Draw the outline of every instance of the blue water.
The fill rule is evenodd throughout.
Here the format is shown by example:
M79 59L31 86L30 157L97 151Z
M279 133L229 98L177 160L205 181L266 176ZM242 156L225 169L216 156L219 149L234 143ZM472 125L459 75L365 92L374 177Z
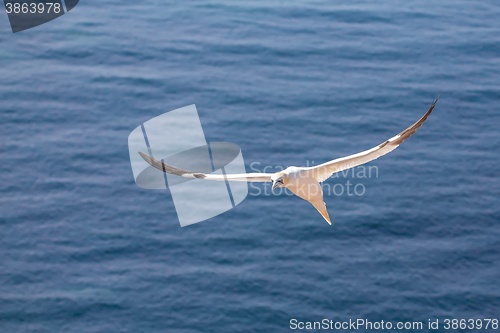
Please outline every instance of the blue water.
M422 321L426 332L428 319L500 318L500 183L498 179L500 144L500 4L496 1L348 1L141 1L82 1L68 15L36 28L12 35L6 14L0 14L0 332L289 332L292 317L300 321L367 319L373 321ZM180 228L169 191L144 190L135 185L129 161L127 136L136 126L162 113L196 103L207 140L234 142L241 147L248 172L253 161L272 167L318 163L371 148L403 130L423 114L437 95L441 96L433 114L421 129L397 150L368 165L378 167L378 177L362 179L350 176L330 179L325 184L363 183L365 195L331 195L324 197L334 224L330 227L310 204L296 197L259 195L252 188L247 199L233 210L199 224Z

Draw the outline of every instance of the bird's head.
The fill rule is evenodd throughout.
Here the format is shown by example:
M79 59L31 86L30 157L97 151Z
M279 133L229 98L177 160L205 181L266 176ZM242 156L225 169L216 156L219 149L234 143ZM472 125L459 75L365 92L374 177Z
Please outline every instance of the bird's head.
M282 187L286 185L287 179L286 175L282 173L277 173L270 177L273 183L272 190L276 189L274 188Z

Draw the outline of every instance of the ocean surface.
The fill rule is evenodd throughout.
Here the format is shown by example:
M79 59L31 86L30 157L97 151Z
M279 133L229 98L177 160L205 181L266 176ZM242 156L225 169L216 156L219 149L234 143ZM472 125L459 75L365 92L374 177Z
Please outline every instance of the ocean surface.
M0 14L0 332L218 332L292 332L289 320L343 322L360 318L376 322L424 322L422 332L428 331L427 322L438 320L443 333L445 319L500 319L500 18L499 1L290 1L142 1L82 0L69 14L39 27L12 34L6 14ZM368 164L378 170L370 176L342 175L324 182L331 187L340 184L325 200L333 223L330 227L308 202L285 195L271 195L263 184L250 189L247 199L230 212L181 229L169 191L144 190L134 183L126 139L131 131L144 122L168 111L196 103L207 141L231 141L241 147L247 170L316 164L369 149L405 129L423 115L438 94L438 105L422 128L394 152ZM347 181L358 186L358 194L338 194Z

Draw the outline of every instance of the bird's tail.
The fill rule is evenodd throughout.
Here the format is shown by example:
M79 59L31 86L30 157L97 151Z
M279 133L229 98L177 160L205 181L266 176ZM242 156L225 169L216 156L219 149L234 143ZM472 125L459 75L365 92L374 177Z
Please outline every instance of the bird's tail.
M320 206L319 204L318 206L314 205L315 207L323 217L330 225L332 224L327 211L326 206L324 203Z

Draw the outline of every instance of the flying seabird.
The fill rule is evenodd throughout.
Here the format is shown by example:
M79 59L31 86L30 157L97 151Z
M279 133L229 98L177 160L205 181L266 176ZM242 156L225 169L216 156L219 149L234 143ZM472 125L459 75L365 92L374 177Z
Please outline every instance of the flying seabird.
M172 166L143 153L139 152L140 156L148 163L152 166L161 171L186 178L192 178L221 181L271 182L273 183L272 190L281 187L285 187L299 197L311 203L319 212L330 225L331 223L323 197L323 192L320 183L331 177L335 173L361 165L376 159L394 150L404 141L416 132L428 118L436 104L438 98L436 98L426 113L415 123L402 132L379 145L371 149L352 155L327 162L316 166L308 167L299 167L291 166L277 173L256 173L234 174L225 174L219 175L188 171Z

